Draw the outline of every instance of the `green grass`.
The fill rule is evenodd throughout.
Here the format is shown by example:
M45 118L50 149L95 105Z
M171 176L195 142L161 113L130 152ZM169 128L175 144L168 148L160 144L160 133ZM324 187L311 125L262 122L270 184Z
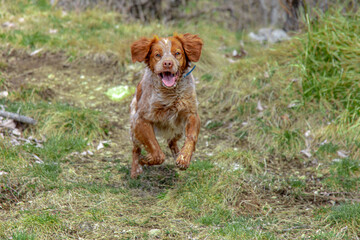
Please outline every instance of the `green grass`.
M343 158L345 159L336 159L332 164L330 168L330 175L329 177L325 179L325 182L329 184L332 188L337 189L337 188L344 189L348 191L351 190L355 190L355 191L359 190L360 184L360 176L359 178L360 170L360 161L347 158Z
M321 209L317 212L317 216L331 226L337 230L337 238L341 233L342 237L351 238L352 234L358 234L358 230L360 226L360 203L345 203L340 205L329 208L325 208ZM329 234L335 235L331 231Z
M323 15L317 24L308 25L308 29L307 38L303 38L304 51L301 52L301 61L304 77L302 83L302 94L305 102L315 100L326 105L332 106L334 110L340 110L344 109L348 112L350 121L355 116L359 117L360 89L358 85L360 68L358 63L360 54L359 49L358 35L360 34L360 28L358 23L360 19L358 14L350 15L344 15L340 10Z
M254 221L251 219L245 217L242 217L235 219L231 222L226 224L218 229L214 231L214 236L218 236L222 239L272 239L276 239L276 237L270 233L266 233L266 231L258 231L258 229L262 226L261 222Z
M29 227L40 228L56 228L60 226L61 224L59 217L55 214L52 214L48 212L44 212L40 213L29 212L24 214L22 221L23 222L25 226Z
M12 239L17 240L35 240L36 238L37 237L33 234L29 234L26 232L22 231L18 231L16 232L12 235Z

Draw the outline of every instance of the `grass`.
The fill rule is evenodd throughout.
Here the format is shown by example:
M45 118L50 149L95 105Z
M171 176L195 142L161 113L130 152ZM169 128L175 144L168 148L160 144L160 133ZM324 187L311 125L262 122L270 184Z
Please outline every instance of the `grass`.
M0 91L9 91L9 96L0 100L8 111L17 112L38 119L36 126L23 126L22 138L31 140L14 147L11 131L1 128L3 138L0 143L0 178L0 238L25 239L73 238L166 239L353 239L358 237L359 219L359 163L360 151L358 103L359 55L356 38L359 34L358 13L343 13L335 9L308 21L308 29L288 41L269 46L262 46L250 41L243 32L231 31L216 24L211 25L199 19L189 23L180 22L171 24L126 22L115 12L89 9L82 12L62 11L49 5L47 1L5 2L0 11L1 22L13 22L15 27L0 27L0 48L3 58L0 63ZM130 99L115 103L110 101L102 92L121 83L136 87L143 65L131 63L129 47L132 41L142 36L170 35L174 32L197 32L205 41L202 57L194 74L198 79L197 89L202 127L196 153L188 171L178 171L166 150L166 164L155 167L144 167L144 173L137 179L130 179L131 146L128 135L128 107ZM230 63L225 55L239 48L239 40L243 41L247 56ZM98 149L99 141L108 140L102 148ZM31 57L27 54L39 49L43 50ZM160 141L163 150L167 145Z
M350 116L359 116L359 89L356 83L359 79L359 65L357 64L360 53L358 50L360 45L356 40L360 30L358 25L359 15L355 14L349 16L343 15L340 11L336 11L323 17L319 23L312 25L308 24L309 27L307 37L303 39L304 50L302 54L302 68L304 71L304 77L302 83L303 98L306 101L316 100L327 105L332 105L335 110L345 109Z
M329 208L324 208L320 209L317 213L317 217L329 224L337 230L337 236L341 235L344 237L348 237L354 234L358 234L359 225L360 203L345 203L340 205ZM335 234L330 232L331 234Z

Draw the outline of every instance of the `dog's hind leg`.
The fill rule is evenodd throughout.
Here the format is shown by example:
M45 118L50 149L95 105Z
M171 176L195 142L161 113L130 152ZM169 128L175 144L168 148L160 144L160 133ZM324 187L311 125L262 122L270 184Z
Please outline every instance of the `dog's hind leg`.
M177 141L181 139L182 135L183 134L177 134L176 136L171 139L168 140L168 145L171 151L174 158L176 159L177 156L179 152L179 147L178 149Z
M134 144L134 145L132 153L132 159L131 174L131 178L135 178L143 172L142 167L140 164L141 152L141 148L138 146Z

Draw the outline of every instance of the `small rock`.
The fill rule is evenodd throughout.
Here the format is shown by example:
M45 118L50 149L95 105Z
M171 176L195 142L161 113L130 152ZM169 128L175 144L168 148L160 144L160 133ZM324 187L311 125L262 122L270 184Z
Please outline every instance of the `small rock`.
M15 128L16 129L13 129L12 133L17 136L21 136L21 133L19 129Z
M161 234L161 230L159 229L152 229L150 230L149 230L148 234L150 235L148 236L154 237L162 235Z
M257 34L253 32L251 32L250 31L249 36L252 40L257 41L263 43L265 42L274 43L290 39L290 38L286 33L284 30L280 29L263 28L259 30Z

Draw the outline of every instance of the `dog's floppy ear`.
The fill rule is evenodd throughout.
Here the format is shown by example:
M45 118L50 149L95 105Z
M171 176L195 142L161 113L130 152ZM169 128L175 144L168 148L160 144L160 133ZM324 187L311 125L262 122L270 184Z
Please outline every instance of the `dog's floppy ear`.
M151 44L158 38L155 35L153 39L149 39L144 37L136 41L131 45L131 49L132 61L134 62L138 61L141 62L145 61L146 58L150 50L151 46Z
M191 34L189 33L185 33L187 34L180 35L174 34L176 38L178 38L181 42L185 51L186 55L188 58L190 62L195 62L199 61L202 49L203 43L202 39L196 35Z

